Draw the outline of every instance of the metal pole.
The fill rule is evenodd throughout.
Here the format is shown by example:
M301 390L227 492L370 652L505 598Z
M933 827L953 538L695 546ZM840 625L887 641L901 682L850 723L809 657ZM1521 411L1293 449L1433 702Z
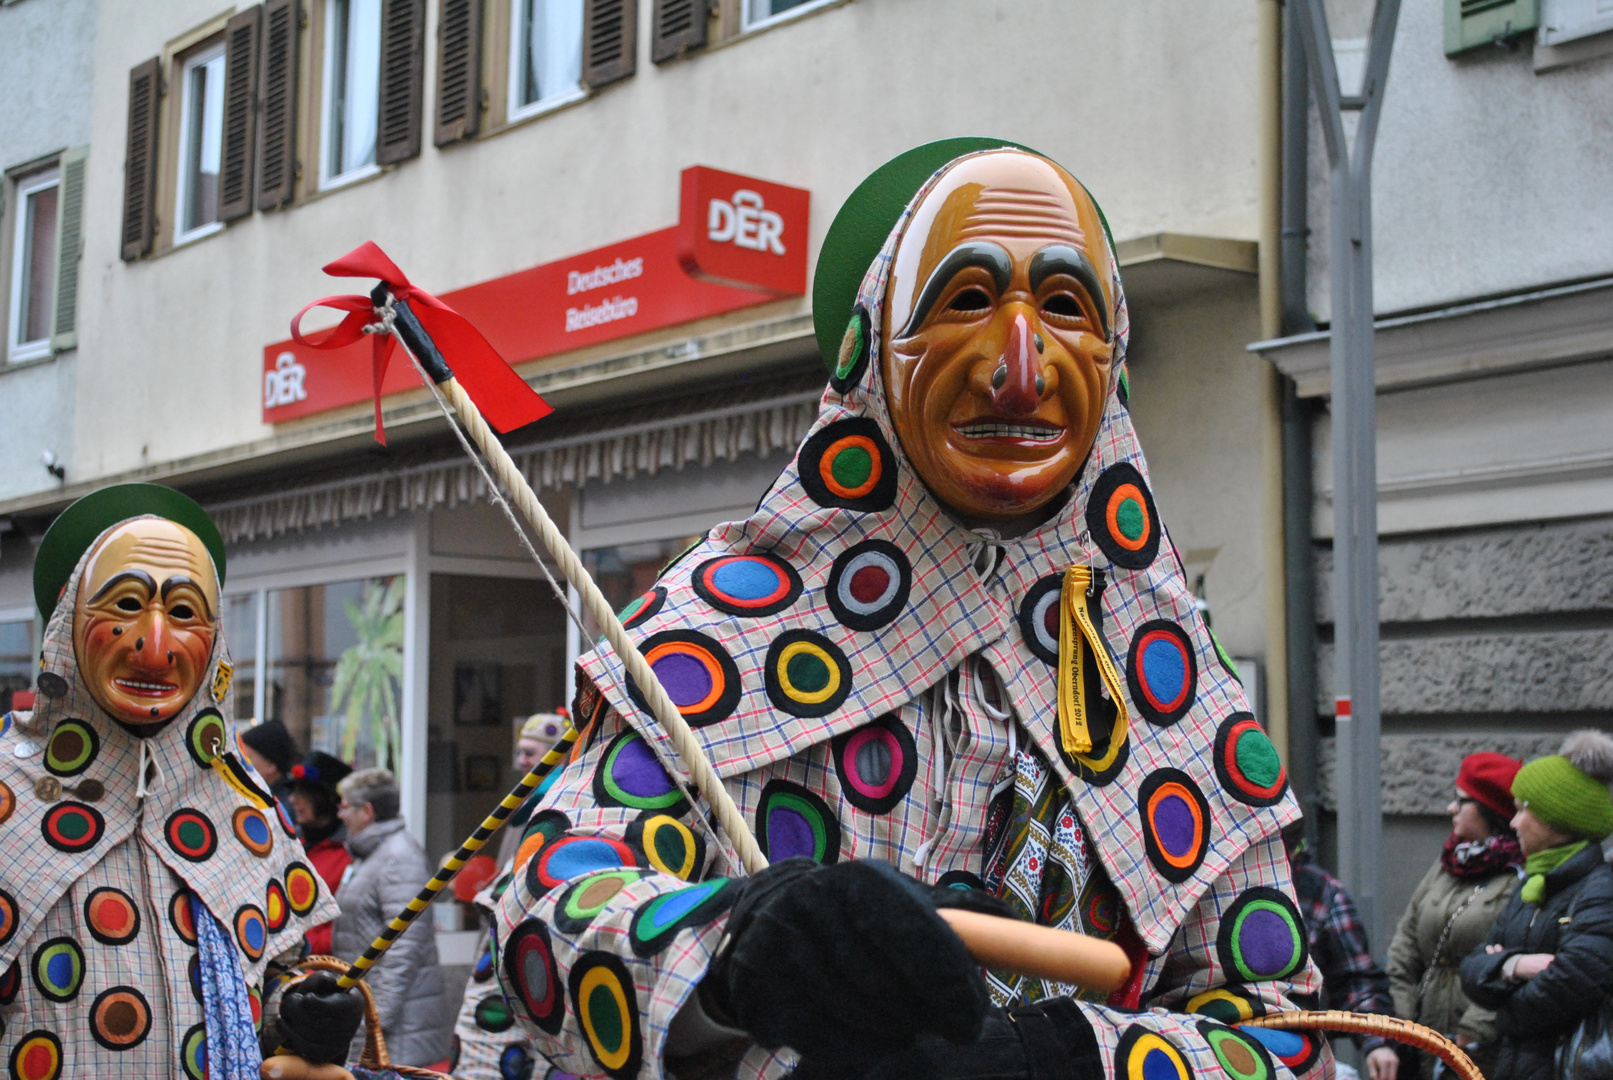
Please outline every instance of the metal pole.
M1329 160L1332 420L1334 549L1336 748L1335 788L1338 802L1338 871L1353 897L1369 937L1380 956L1385 942L1380 908L1382 848L1375 421L1370 183L1373 150L1400 0L1377 0L1360 94L1342 95L1323 0L1295 0L1293 11L1300 21ZM1344 122L1345 112L1358 113L1352 147Z

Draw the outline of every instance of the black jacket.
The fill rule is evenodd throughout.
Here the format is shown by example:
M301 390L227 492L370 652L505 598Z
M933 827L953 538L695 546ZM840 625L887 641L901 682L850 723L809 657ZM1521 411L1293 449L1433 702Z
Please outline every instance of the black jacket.
M1552 1080L1555 1050L1573 1029L1613 994L1613 872L1604 861L1600 845L1593 843L1546 876L1546 894L1542 904L1527 904L1516 893L1500 913L1485 943L1504 945L1503 951L1487 955L1482 945L1465 959L1461 968L1463 990L1472 1001L1497 1010L1492 1076L1516 1080ZM1552 953L1556 959L1543 971L1527 981L1511 982L1502 975L1502 967L1510 956L1531 953Z

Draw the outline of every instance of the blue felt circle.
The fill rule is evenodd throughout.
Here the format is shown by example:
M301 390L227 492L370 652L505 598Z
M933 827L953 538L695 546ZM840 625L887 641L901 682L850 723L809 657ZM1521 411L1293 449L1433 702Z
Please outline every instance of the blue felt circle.
M1168 640L1155 640L1148 645L1143 654L1144 674L1150 689L1160 701L1176 701L1181 695L1187 674L1182 651Z
M736 560L724 563L711 573L711 584L720 591L734 597L745 600L758 600L774 594L784 585L777 570L760 560Z
M615 869L623 865L620 853L608 843L602 840L580 839L557 847L547 863L546 869L550 876L560 880L567 880L600 870Z

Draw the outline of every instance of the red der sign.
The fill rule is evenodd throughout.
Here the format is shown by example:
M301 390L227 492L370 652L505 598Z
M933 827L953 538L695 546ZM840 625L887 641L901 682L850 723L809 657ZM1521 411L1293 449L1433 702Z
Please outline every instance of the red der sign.
M682 171L678 246L679 258L685 270L693 277L722 284L768 289L782 295L803 295L806 290L806 245L810 203L809 191L695 165Z
M690 267L681 244L688 222L458 290L438 295L473 324L508 362L517 364L769 302L785 295L804 295L809 192L699 167L684 172L682 219L689 217L691 172L717 179L699 213L698 275ZM370 343L366 340L337 350L313 350L287 340L264 347L262 417L267 424L287 421L371 399ZM419 387L420 378L402 352L396 353L381 388L384 396ZM734 217L731 232L722 219L713 229L710 200L725 199ZM758 196L759 205L746 196L736 205L733 196L747 192ZM734 246L738 238L766 248ZM784 262L795 268L786 273L778 268ZM734 261L731 250L748 256Z

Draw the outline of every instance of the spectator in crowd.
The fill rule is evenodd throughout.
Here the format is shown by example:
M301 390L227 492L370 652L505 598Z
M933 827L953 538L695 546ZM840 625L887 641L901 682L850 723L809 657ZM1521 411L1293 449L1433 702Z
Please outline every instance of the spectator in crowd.
M523 776L539 763L567 730L568 722L564 709L555 712L537 713L516 721L516 741L513 764L517 776ZM513 813L502 830L496 861L498 869L503 869L511 862L519 846L524 828L533 810L561 773L558 767L549 774L527 801Z
M413 898L434 873L421 846L407 830L399 813L400 791L391 771L372 767L353 772L338 783L339 815L348 831L347 846L354 860L336 895L341 912L334 925L333 953L346 960L355 960L389 922ZM367 979L376 1004L390 1058L395 1063L420 1067L445 1068L449 1053L450 1028L432 920L417 920L370 970ZM362 1032L355 1040L350 1060L357 1060L362 1047Z
M1578 731L1567 738L1560 754L1534 759L1519 770L1510 789L1519 810L1512 820L1524 857L1524 882L1498 916L1483 946L1466 957L1461 970L1463 989L1472 1001L1496 1011L1491 1075L1509 1080L1551 1080L1555 1075L1555 1052L1580 1023L1599 1009L1613 992L1613 874L1598 843L1613 832L1613 802L1606 784L1613 779L1613 739L1598 731Z
M1512 782L1523 762L1499 753L1480 752L1463 759L1456 780L1456 795L1449 807L1453 828L1438 860L1428 870L1401 919L1388 953L1388 970L1396 1014L1435 1029L1478 1055L1477 1064L1489 1075L1491 1065L1478 1050L1494 1039L1494 1011L1471 1003L1462 991L1460 966L1464 958L1482 943L1502 908L1516 890L1524 858L1509 820L1518 812L1511 795ZM1418 1055L1414 1080L1430 1080L1436 1058Z
M1306 926L1309 950L1322 975L1324 1007L1361 1013L1393 1014L1388 978L1372 957L1368 940L1350 896L1342 884L1314 862L1305 845L1303 821L1296 821L1283 831L1299 908ZM1354 1037L1366 1060L1369 1080L1396 1080L1399 1069L1398 1053L1385 1039L1369 1036ZM1339 1065L1341 1078L1349 1066Z
M298 757L295 742L283 723L277 720L265 720L244 728L240 737L249 761L269 786L276 799L284 803L289 795L291 784L290 774Z
M334 895L338 889L343 876L352 859L345 845L347 833L338 813L339 799L337 784L352 772L351 768L335 757L321 751L312 751L290 771L290 805L309 862ZM311 929L307 934L310 952L317 955L332 953L332 923L327 922Z

